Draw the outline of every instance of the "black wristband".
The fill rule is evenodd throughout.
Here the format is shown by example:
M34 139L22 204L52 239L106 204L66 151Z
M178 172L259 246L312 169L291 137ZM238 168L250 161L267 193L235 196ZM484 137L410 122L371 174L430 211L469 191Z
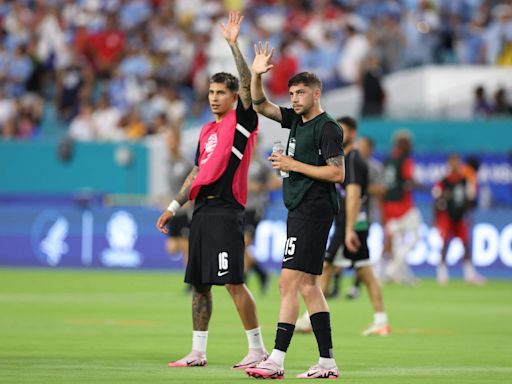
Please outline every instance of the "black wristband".
M253 100L253 105L259 105L263 103L267 100L265 96L263 96L263 97L259 99Z

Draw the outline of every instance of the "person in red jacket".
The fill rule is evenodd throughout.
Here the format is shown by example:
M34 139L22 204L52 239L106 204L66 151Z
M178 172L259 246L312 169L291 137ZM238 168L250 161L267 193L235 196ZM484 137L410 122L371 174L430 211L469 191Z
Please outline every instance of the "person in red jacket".
M437 279L439 284L444 285L448 283L449 279L449 275L446 260L447 251L452 238L457 237L462 241L464 248L463 272L465 281L470 284L481 285L485 284L485 279L477 273L471 261L469 250L469 226L467 218L468 209L469 209L476 196L476 187L474 181L469 179L465 173L460 158L457 154L451 154L448 159L446 176L437 183L432 190L432 195L434 199L435 215L435 224L443 241L443 245L440 262L437 268Z
M414 162L411 155L412 149L412 140L409 131L399 131L394 136L394 145L390 155L384 162L384 183L386 191L383 198L382 213L386 235L385 250L391 253L391 259L385 269L385 279L389 279L396 283L414 284L416 280L406 261L407 254L414 249L419 238L419 228L422 221L421 214L414 204L412 190L419 187L414 178Z
M211 285L224 285L232 297L246 332L249 348L248 355L232 368L239 369L249 368L264 360L268 355L264 346L257 316L254 298L244 283L244 212L248 191L248 168L258 129L258 117L252 106L250 90L251 73L237 43L243 15L231 12L227 25L221 25L226 39L233 53L240 77L240 90L238 79L232 75L224 72L215 74L210 78L208 98L215 120L202 126L196 154L195 164L176 197L156 221L156 228L163 233L168 233L167 223L188 200L195 201L189 236L189 257L184 281L192 286L193 338L192 351L182 359L169 363L171 367L194 367L207 365L206 348L209 322L212 312ZM236 101L237 107L232 109Z

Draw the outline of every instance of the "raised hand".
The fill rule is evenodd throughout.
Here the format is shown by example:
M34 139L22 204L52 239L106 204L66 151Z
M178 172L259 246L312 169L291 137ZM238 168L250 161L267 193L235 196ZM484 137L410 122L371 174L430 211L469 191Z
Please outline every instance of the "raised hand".
M270 64L270 59L271 61L274 51L273 47L269 52L269 42L267 41L264 46L261 41L254 46L255 50L255 57L252 66L253 71L256 75L260 75L267 72L273 68L273 64Z
M244 16L239 13L241 12L229 12L227 24L221 23L220 26L223 32L224 37L229 44L232 44L236 43L238 36L240 32L240 27L243 20Z

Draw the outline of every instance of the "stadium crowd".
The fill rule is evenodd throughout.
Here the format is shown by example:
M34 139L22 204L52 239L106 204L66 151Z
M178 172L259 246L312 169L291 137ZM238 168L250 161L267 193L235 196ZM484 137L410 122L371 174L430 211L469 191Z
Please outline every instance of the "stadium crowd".
M275 68L268 80L268 88L273 97L279 98L287 95L286 83L280 81L303 69L318 73L326 89L360 82L364 67L377 77L405 68L432 63L512 65L512 1L480 0L303 0L249 0L245 1L191 0L0 0L0 118L1 136L5 139L38 137L47 106L53 105L60 120L66 122L71 136L77 140L110 140L137 139L170 126L188 127L203 124L209 115L207 100L208 76L220 70L233 72L233 65L216 26L229 9L242 9L246 17L244 36L252 37L239 42L249 58L253 43L259 40L269 40L279 53L274 59ZM498 107L489 102L483 107L485 116L493 115ZM499 105L500 110L511 111L503 91L504 107ZM366 60L371 51L374 60Z

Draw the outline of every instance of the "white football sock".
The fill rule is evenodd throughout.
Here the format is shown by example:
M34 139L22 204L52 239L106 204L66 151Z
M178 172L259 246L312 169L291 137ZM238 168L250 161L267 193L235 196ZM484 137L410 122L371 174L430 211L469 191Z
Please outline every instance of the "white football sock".
M336 367L336 363L334 358L328 358L320 357L319 359L319 363L318 363L322 368L329 369Z
M249 348L256 349L265 349L261 331L260 327L258 327L253 329L245 331L247 336L248 344Z
M379 324L379 325L388 323L388 318L386 313L384 312L378 312L374 314L374 324Z
M286 354L287 353L276 349L273 349L269 358L270 359L274 362L281 367L285 366L284 365L284 361Z
M208 331L193 331L192 350L197 351L204 353L206 353L207 342L208 336Z

